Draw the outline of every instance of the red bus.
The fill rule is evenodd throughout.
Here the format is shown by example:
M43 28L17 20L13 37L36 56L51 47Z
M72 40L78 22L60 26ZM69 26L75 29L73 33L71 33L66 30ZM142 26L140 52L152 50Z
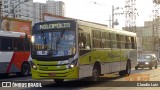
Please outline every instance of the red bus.
M20 32L1 31L0 32L0 67L1 65L0 71L0 75L3 75L1 76L11 73L15 73L19 75L26 76L30 74L30 66L29 62L31 61L30 46L30 39L28 35L24 33Z

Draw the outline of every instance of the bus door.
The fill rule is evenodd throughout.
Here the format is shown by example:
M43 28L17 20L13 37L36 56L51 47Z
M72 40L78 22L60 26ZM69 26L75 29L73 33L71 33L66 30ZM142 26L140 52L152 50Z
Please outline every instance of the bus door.
M79 35L77 36L79 36L78 40L79 48L79 54L80 58L79 59L80 67L79 76L81 77L85 77L93 75L92 74L91 58L91 48L90 35L91 34L87 33L82 32L84 33L79 33Z

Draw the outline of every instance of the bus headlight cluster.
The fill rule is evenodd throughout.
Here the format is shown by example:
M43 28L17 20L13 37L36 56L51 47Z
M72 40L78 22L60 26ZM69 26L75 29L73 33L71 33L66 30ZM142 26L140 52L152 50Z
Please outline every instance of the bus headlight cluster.
M37 66L33 63L35 62L31 62L31 67L36 70L37 68Z
M73 61L72 61L70 65L69 64L69 68L74 68L77 64L77 59Z

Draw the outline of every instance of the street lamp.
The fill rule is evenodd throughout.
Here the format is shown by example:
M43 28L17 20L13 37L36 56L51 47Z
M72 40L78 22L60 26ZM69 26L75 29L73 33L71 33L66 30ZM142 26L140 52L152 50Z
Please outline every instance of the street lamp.
M18 4L6 15L1 21L1 22L6 18L12 13L14 13L14 9L16 8L21 4L25 2L31 1L29 0L25 0L23 1Z

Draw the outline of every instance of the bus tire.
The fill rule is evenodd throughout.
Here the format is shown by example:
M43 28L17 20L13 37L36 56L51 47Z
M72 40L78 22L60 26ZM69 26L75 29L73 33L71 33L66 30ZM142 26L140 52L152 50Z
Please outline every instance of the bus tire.
M9 76L9 73L2 73L4 74L0 74L0 79L5 78Z
M63 83L64 79L54 79L54 81L56 84L60 84Z
M21 76L28 76L30 73L30 69L31 71L30 65L27 63L23 63L25 64L22 64L21 70L21 74L20 72Z
M155 69L157 69L158 65L156 61Z
M137 67L136 65L135 70L138 70L138 66Z
M98 81L99 79L99 74L98 70L99 70L97 66L96 65L93 69L92 74L91 81Z
M127 63L125 72L126 76L129 76L131 72L131 62L129 60Z
M119 74L121 76L129 76L131 72L131 65L130 61L127 61L126 68L126 70L120 71Z
M152 65L150 65L149 67L150 71L152 69Z

